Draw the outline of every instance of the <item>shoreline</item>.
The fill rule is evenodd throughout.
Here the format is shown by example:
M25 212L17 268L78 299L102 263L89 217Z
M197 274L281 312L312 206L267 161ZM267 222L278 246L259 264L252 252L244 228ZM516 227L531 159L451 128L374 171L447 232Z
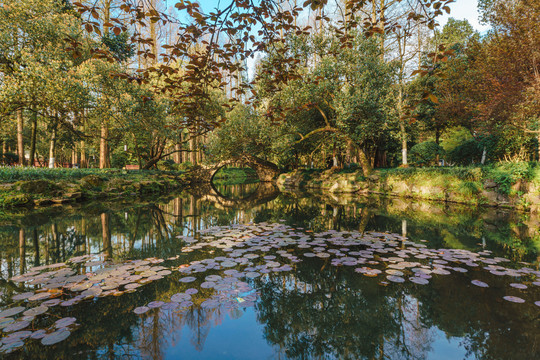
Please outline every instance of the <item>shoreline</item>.
M501 184L493 179L483 175L480 168L471 168L469 173L462 176L435 170L431 172L417 172L413 169L409 171L396 170L376 171L368 177L364 177L360 170L348 172L338 172L331 170L298 170L280 175L277 180L278 187L283 191L294 189L314 191L336 195L342 194L373 195L406 199L502 208L534 213L540 213L540 185L537 179L526 181L520 179L512 183Z

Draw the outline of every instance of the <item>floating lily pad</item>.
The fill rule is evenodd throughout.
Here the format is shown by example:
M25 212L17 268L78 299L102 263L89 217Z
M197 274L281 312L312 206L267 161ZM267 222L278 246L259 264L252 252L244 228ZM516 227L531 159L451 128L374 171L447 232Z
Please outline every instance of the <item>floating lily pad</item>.
M13 318L0 318L0 329L2 329L15 321Z
M23 315L28 316L35 316L40 315L47 312L48 311L48 307L42 305L37 307L29 309L24 312L23 311Z
M29 337L32 339L39 340L37 339L42 339L47 334L45 330L43 328L32 333L33 334Z
M142 307L138 307L133 310L134 313L140 315L138 314L143 314L150 310L150 308L146 306L140 306Z
M39 301L48 299L51 297L51 293L47 292L42 292L37 294L36 294L28 298L29 301Z
M71 332L65 329L61 329L49 334L48 334L41 339L41 343L44 345L52 345L60 342L66 339L70 336Z
M430 282L426 279L420 277L414 276L416 277L410 277L409 280L414 283L421 285L425 285L429 283Z
M183 283L189 283L194 281L197 279L194 277L184 277L179 280L179 281Z
M215 282L207 281L208 282L203 282L200 286L201 288L205 288L205 289L214 287L216 284Z
M19 320L20 321L16 321L3 328L3 331L6 332L10 332L22 330L30 325L30 321L22 320L23 321Z
M26 293L21 293L13 296L12 299L13 300L17 301L27 299L35 294L33 293L35 292L24 292Z
M451 273L451 272L441 268L437 268L433 270L432 273L440 275L450 275Z
M511 283L510 286L514 288L521 289L525 289L529 288L524 284L518 283Z
M168 303L164 303L161 307L162 310L173 310L179 307L179 304L175 302L166 302Z
M42 303L42 306L45 306L50 307L55 306L61 303L63 301L59 299L49 299L51 300L47 300Z
M163 301L153 301L147 304L149 305L146 305L150 308L157 308L161 307L164 303Z
M188 300L184 301L183 301L179 303L179 306L184 307L189 307L193 305L194 303L192 301Z
M486 283L479 280L472 280L471 283L472 284L479 287L483 287L486 288L490 286Z
M7 309L1 312L0 313L0 318L4 318L12 316L18 314L22 312L27 308L23 307L15 307L13 308Z
M516 303L523 303L526 301L523 299L518 297L512 296L504 296L503 298L504 300Z
M76 322L76 318L72 317L67 317L57 320L55 323L55 327L58 328L64 328L70 326Z

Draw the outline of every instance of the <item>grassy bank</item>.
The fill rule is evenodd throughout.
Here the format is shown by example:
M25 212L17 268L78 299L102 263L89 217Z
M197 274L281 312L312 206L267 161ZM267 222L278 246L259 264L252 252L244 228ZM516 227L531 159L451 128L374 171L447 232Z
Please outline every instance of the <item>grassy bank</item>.
M224 167L217 172L213 179L214 183L220 185L226 185L243 184L254 183L259 181L257 174L253 169L246 167L242 168L232 167Z
M347 169L339 171L331 170L301 170L281 175L278 180L278 184L285 187L295 187L311 189L317 189L334 193L374 193L395 196L478 205L486 205L518 208L523 210L540 211L540 166L537 162L524 163L501 163L479 167L448 167L384 169L375 171L367 178L363 176L361 170Z
M183 172L147 171L143 170L133 171L110 169L103 170L97 169L52 169L9 167L1 167L0 172L0 208L6 208L20 206L39 206L82 201L87 199L110 198L132 196L154 193L163 193L185 187L187 183L184 179Z

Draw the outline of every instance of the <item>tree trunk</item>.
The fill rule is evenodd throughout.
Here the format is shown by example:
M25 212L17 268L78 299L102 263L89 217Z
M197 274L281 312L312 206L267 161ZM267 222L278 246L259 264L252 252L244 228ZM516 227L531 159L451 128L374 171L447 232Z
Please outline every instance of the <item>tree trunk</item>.
M333 167L336 168L338 167L337 155L336 142L334 142L333 147L333 152L332 156L333 162Z
M72 164L74 168L77 163L78 165L78 155L76 143L74 145L74 149L72 151Z
M540 130L537 134L538 148L538 160L540 163Z
M55 155L56 149L56 145L57 125L55 121L51 134L50 142L49 155L49 168L53 168L56 167Z
M362 169L363 173L364 176L368 176L371 174L371 170L372 170L368 159L363 149L359 148L358 149L358 157L360 165Z
M100 152L100 161L99 165L100 169L109 168L110 166L109 146L108 143L109 130L107 125L103 122L101 126Z
M85 141L83 140L81 140L80 145L80 168L86 168L87 166L87 162L85 148Z
M403 118L403 103L402 105L403 97L403 91L400 85L398 96L398 114L399 118L400 132L402 143L402 165L406 167L407 165L408 167L407 150L407 136L404 119Z
M17 112L17 152L19 160L19 165L24 167L25 163L24 145L23 132L24 122L22 109L18 109Z
M87 166L86 150L85 146L85 142L84 137L80 142L80 168L86 168ZM83 133L86 133L86 130L85 113L83 108L81 123L83 131ZM78 116L80 115L79 113Z
M30 156L29 165L34 167L35 163L36 144L37 130L37 113L38 112L34 111L32 118L31 139Z
M182 162L182 155L181 148L182 150L182 145L181 143L182 139L180 139L180 143L176 143L175 146L175 152L173 156L174 162L177 164L181 164Z
M190 141L190 154L192 165L197 165L197 160L196 141L196 137L194 136L193 135Z

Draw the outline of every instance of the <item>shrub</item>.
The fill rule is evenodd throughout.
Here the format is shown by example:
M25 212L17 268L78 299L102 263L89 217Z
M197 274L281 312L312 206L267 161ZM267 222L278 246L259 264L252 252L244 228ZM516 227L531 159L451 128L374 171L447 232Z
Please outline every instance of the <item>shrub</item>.
M411 163L417 166L424 166L435 165L437 161L437 157L444 155L444 150L439 145L432 141L427 141L415 145L411 148L410 153L410 157Z
M4 164L5 165L13 165L17 163L18 161L18 157L16 154L8 152L1 155L0 156L0 163Z
M451 150L447 153L446 159L451 163L458 165L468 165L474 163L480 163L482 155L483 148L479 142L474 139L472 139L462 143Z

